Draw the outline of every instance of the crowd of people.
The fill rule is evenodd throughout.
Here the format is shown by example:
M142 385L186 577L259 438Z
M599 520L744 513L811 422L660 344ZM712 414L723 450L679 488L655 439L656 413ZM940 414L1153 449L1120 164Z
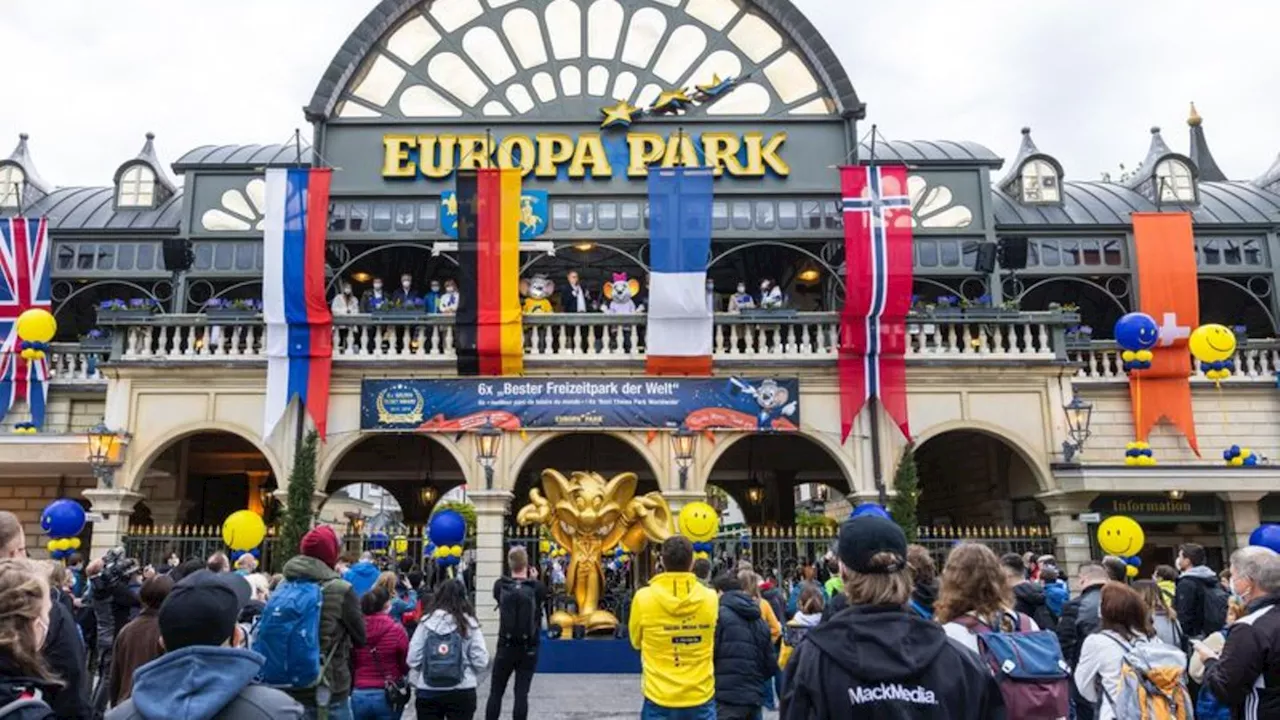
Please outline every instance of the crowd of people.
M748 720L776 707L784 720L816 718L1077 718L1082 720L1280 718L1280 576L1280 555L1260 546L1239 549L1221 574L1207 567L1203 547L1184 545L1174 567L1161 566L1140 580L1116 557L1078 567L1074 597L1054 557L998 556L982 543L962 543L951 549L940 571L927 549L909 544L897 524L865 515L844 522L830 557L821 566L805 561L783 582L761 577L749 562L697 562L691 541L677 535L661 544L659 571L631 600L625 633L642 658L643 719ZM0 512L0 717L13 720L210 718L399 718L410 702L421 719L471 720L479 709L477 682L491 668L491 691L483 709L486 720L499 718L507 686L514 680L513 718L525 720L541 643L547 631L549 593L523 547L513 546L491 596L499 618L492 656L463 581L443 576L434 584L413 566L375 557L345 558L337 534L327 525L310 530L278 576L266 575L251 555L168 561L163 568L140 567L117 549L86 565L28 561L22 527L12 514Z

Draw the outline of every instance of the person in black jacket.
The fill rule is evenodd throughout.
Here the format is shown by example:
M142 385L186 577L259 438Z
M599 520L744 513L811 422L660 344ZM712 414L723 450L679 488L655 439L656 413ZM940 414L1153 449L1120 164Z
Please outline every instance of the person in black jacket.
M1220 629L1217 625L1225 618L1226 597L1218 597L1219 605L1216 620L1210 622L1207 605L1212 601L1211 595L1225 595L1220 586L1218 574L1205 565L1206 555L1203 547L1195 544L1185 544L1179 548L1176 564L1181 573L1176 583L1174 607L1184 635L1192 639L1202 639L1207 635Z
M1038 627L1048 629L1055 626L1055 620L1048 607L1045 592L1040 582L1026 579L1027 568L1022 556L1015 553L1005 553L1000 559L1010 584L1015 601L1015 612L1032 618Z
M1074 670L1079 660L1081 647L1086 637L1099 629L1101 622L1101 589L1108 581L1107 570L1097 563L1085 563L1080 566L1078 577L1081 588L1080 596L1065 602L1057 627L1057 632L1064 659ZM1080 695L1076 686L1071 683L1072 703L1076 711L1076 720L1094 720L1093 705Z
M59 590L51 588L51 605L47 632L41 651L45 661L53 673L63 681L61 686L48 688L45 699L59 720L73 720L92 717L87 689L85 648L74 616L58 598Z
M4 720L54 720L55 716L46 701L61 682L51 671L41 652L50 626L50 609L54 606L47 580L47 570L19 556L8 556L0 560L0 708L8 708L3 714ZM4 531L4 519L0 517L0 532ZM4 543L0 537L0 551Z
M1196 652L1206 664L1201 684L1212 691L1216 698L1231 709L1233 718L1248 720L1280 717L1280 610L1275 609L1280 602L1280 557L1267 548L1252 546L1235 551L1230 559L1232 592L1246 601L1246 614L1231 626L1219 656L1200 643L1196 645Z
M720 594L720 608L715 630L714 653L716 713L719 720L748 720L757 716L764 701L764 683L775 674L776 658L771 642L769 629L762 615L759 603L742 589L738 579L730 574L722 574L715 579L714 586Z
M787 664L781 715L782 720L855 717L864 720L915 718L922 720L1002 720L1005 716L1003 699L993 677L972 652L947 636L940 626L904 608L912 591L911 574L906 564L907 544L901 528L886 518L866 515L846 520L841 527L837 546L844 589L851 607L809 631Z

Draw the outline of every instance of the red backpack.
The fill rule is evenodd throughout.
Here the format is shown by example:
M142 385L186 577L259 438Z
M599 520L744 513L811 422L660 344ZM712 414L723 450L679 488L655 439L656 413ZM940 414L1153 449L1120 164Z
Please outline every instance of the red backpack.
M1049 630L1032 630L1030 617L1022 614L1003 614L998 623L999 627L993 628L969 614L955 620L976 636L982 662L990 668L1000 688L1008 717L1020 720L1066 720L1069 716L1070 670L1064 660L1056 633Z

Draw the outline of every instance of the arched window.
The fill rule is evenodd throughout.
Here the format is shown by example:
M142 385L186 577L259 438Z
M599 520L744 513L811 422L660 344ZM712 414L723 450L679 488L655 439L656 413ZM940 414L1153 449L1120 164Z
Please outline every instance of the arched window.
M1177 160L1169 159L1158 163L1156 170L1156 178L1159 199L1163 202L1194 202L1196 197L1192 174L1190 168L1184 163Z
M0 165L0 209L14 209L19 208L25 187L25 174L21 167L12 164Z
M1055 203L1060 201L1059 179L1056 170L1052 164L1044 160L1033 159L1022 165L1021 174L1022 202L1027 203Z
M117 207L124 208L148 208L154 205L156 177L155 173L151 168L145 165L138 164L128 168L122 173L117 190Z

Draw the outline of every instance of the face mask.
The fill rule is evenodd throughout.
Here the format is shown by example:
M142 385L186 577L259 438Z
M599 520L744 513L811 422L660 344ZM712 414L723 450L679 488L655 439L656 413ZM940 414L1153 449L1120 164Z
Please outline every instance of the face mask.
M408 290L411 286L411 281L402 281L402 287L406 290Z
M372 286L375 291L379 291L381 290L383 286L380 282L375 282Z
M1237 590L1234 576L1229 581L1229 588L1232 599L1242 604L1246 603L1244 596Z
M352 289L349 287L344 287L343 290L343 294L345 295L349 295L352 293Z
M438 284L439 283L432 283L430 287L432 293L433 292L439 292L440 288Z
M745 293L745 285L740 283L737 287L737 291L740 295Z

